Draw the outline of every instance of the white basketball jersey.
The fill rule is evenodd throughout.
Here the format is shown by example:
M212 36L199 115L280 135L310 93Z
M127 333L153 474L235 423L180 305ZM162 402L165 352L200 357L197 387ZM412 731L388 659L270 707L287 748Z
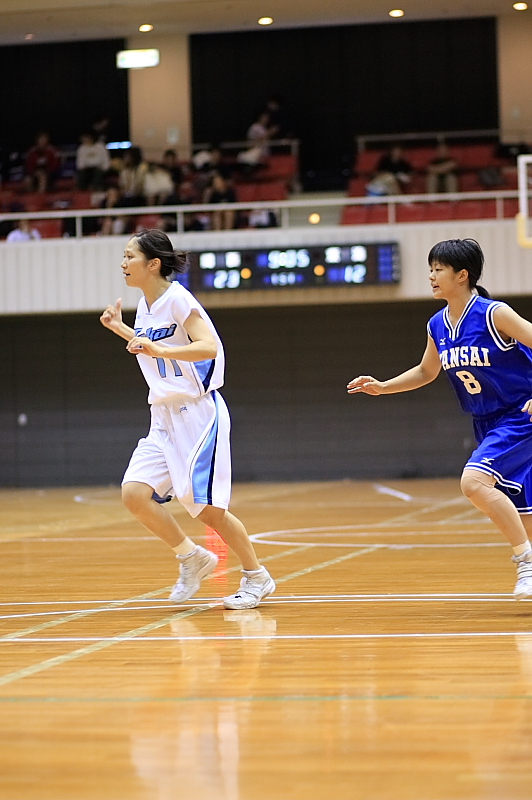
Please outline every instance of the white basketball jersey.
M167 402L177 395L184 395L196 398L222 386L224 377L224 355L222 343L212 322L203 308L190 292L175 281L169 284L169 288L149 308L145 296L139 301L135 323L135 335L141 337L145 336L162 347L177 347L189 344L190 340L184 327L185 322L193 310L197 310L201 316L207 323L215 339L217 346L217 355L215 359L196 362L181 361L177 358L156 358L141 353L137 354L138 362L150 389L148 399L149 404L158 404Z

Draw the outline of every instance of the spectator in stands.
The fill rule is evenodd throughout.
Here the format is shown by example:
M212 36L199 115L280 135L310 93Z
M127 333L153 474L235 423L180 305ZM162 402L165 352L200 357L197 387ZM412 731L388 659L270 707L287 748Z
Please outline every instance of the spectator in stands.
M449 149L445 143L440 143L437 148L436 157L428 164L427 169L426 188L428 193L449 192L458 192L458 180L457 176L458 164L456 160L451 156Z
M178 160L176 152L172 149L169 149L164 152L161 166L169 173L176 191L183 178L183 170Z
M236 202L236 196L234 191L230 186L227 180L217 173L212 179L210 187L205 191L204 200L205 203L232 203ZM230 230L234 228L235 220L235 211L231 209L223 211L219 210L212 212L212 230Z
M81 143L76 152L76 180L77 188L83 191L88 190L98 191L103 189L104 181L104 175L109 168L110 163L110 159L108 151L103 143L96 140L95 134L92 131L81 135L80 139Z
M41 234L36 228L32 227L31 221L27 219L22 219L17 222L17 227L12 230L7 236L7 242L24 242L41 239Z
M267 101L265 111L269 116L270 130L271 134L270 138L277 138L275 139L294 137L294 132L292 123L285 109L285 105L283 99L280 95L272 95Z
M147 171L144 176L143 191L148 206L159 205L164 205L169 197L175 192L174 184L168 171L154 162L150 163Z
M36 191L40 193L44 193L52 187L60 167L60 159L58 151L50 143L48 134L44 132L40 132L37 136L34 144L27 153L25 161L25 186L28 191Z
M274 129L271 127L269 114L263 111L247 131L247 139L250 141L251 145L248 149L239 153L237 157L237 162L243 165L248 171L252 171L266 164L270 153L268 143L274 133Z
M384 181L384 176L388 176L387 180L388 186L394 190L386 193L388 194L397 194L401 193L411 180L411 176L413 169L411 164L403 156L402 148L398 146L393 146L389 152L380 159L377 166L377 174L381 176L381 181Z
M270 209L253 209L249 212L248 219L248 225L252 228L263 228L278 227L278 220L275 212Z
M148 163L144 161L141 148L134 146L125 151L124 160L124 166L119 175L119 186L122 196L121 205L130 207L143 205L145 200L144 195L144 182L145 176L148 170Z
M105 144L108 140L108 136L110 123L110 117L104 115L97 118L93 123L91 127L91 131L93 132L95 137L95 141L101 142Z

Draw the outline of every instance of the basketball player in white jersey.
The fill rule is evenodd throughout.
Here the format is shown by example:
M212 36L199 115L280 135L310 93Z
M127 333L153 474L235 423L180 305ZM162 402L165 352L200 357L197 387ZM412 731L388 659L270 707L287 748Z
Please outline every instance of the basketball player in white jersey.
M175 251L167 235L159 230L144 230L133 236L126 246L122 267L126 284L143 292L137 311L134 330L123 323L120 300L106 308L101 317L102 324L127 341L127 350L135 355L149 387L148 401L151 407L151 426L147 437L140 440L123 478L122 495L124 504L145 527L166 542L174 551L180 563L179 579L170 595L171 600L180 603L192 597L199 588L202 579L212 572L217 563L217 556L189 539L163 504L175 496L191 515L216 530L239 557L244 572L239 591L223 600L224 606L231 609L254 608L275 589L275 583L265 568L260 566L244 525L228 511L231 488L231 472L228 411L218 389L224 382L224 355L221 341L211 320L196 299L172 277L186 270L186 256Z

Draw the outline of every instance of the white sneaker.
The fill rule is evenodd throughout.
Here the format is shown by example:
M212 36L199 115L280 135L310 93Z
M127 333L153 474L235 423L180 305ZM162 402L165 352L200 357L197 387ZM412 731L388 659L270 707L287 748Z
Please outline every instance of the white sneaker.
M177 557L180 562L180 573L179 578L170 595L168 600L178 603L184 602L192 597L198 590L202 580L213 571L218 562L218 557L213 553L198 545L191 553L185 556L179 555Z
M512 559L517 565L517 582L514 591L514 596L516 600L521 600L532 595L532 552L530 551L520 556L513 556Z
M223 599L224 608L237 610L244 609L251 609L257 607L263 598L275 591L276 585L267 570L263 567L258 571L250 571L243 570L245 576L241 579L240 588L235 594Z

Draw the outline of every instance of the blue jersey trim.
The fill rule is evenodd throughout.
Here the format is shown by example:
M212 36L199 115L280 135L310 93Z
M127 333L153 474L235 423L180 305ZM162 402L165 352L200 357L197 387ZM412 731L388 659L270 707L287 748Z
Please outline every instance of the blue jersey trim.
M215 359L207 360L196 362L194 364L199 377L202 382L205 392L208 391L216 363Z
M443 321L449 332L451 341L453 341L458 337L461 325L473 304L478 300L478 295L473 295L466 305L455 327L452 325L449 314L449 308L447 305L443 312Z
M212 489L214 477L214 471L216 456L219 417L218 412L218 406L215 394L213 393L213 397L215 405L215 417L212 425L207 435L202 444L194 465L192 475L192 485L194 500L195 503L212 505Z
M486 321L489 332L495 343L500 350L505 351L513 349L516 345L516 341L512 338L509 342L505 342L496 327L493 315L497 308L506 305L499 302L495 302L489 306L486 311Z
M505 480L500 473L484 464L468 461L463 469L474 469L490 475L496 478L497 483L511 491L517 493L521 492L523 487L522 484L516 482Z

